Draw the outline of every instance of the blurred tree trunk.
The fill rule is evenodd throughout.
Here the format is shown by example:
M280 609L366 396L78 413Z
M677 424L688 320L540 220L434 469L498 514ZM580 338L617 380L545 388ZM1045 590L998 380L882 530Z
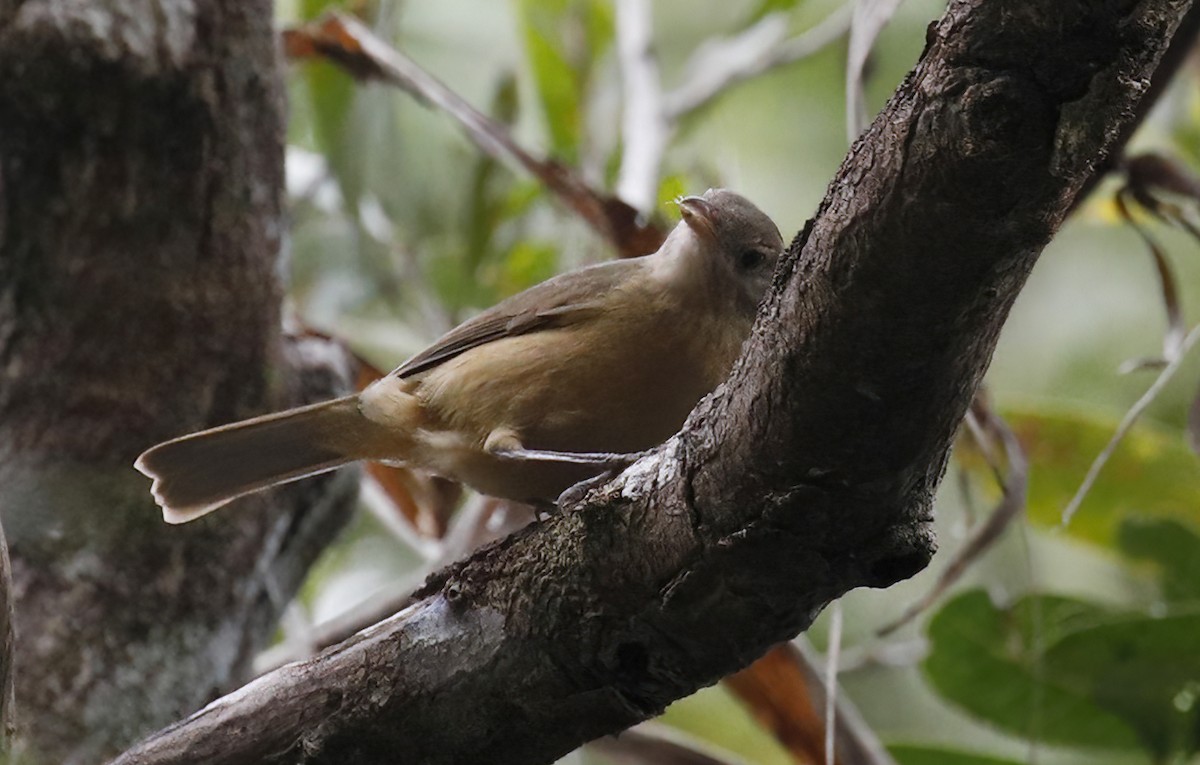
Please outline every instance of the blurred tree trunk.
M0 0L0 487L0 512L12 555L17 646L16 716L21 744L48 762L94 763L155 728L177 719L238 682L319 550L345 518L353 481L331 478L253 500L215 523L176 528L165 526L131 460L157 440L301 400L326 396L341 386L342 371L305 361L315 341L281 342L275 260L280 244L284 114L270 3L265 0L110 0L94 3Z

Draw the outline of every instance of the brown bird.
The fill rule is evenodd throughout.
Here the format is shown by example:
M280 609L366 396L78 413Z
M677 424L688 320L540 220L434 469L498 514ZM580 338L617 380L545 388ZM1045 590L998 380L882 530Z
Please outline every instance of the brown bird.
M784 244L776 224L747 199L726 189L679 199L683 219L654 254L577 269L543 282L470 319L358 394L206 430L156 445L137 458L136 468L154 480L152 491L168 523L181 523L199 517L240 496L364 459L417 466L499 498L545 504L578 482L602 473L619 455L649 449L674 435L697 402L726 378L747 336Z

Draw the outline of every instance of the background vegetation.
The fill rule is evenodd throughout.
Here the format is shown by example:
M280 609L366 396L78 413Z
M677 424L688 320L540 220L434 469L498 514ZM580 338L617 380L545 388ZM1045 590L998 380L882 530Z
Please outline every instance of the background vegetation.
M1005 506L986 448L966 437L936 504L942 549L930 570L886 591L856 591L842 599L840 682L867 722L899 762L1180 763L1195 761L1200 737L1200 464L1188 447L1187 425L1200 367L1188 358L1117 451L1067 526L1061 515L1123 416L1160 373L1161 363L1121 374L1124 361L1164 355L1164 288L1144 240L1120 215L1113 196L1126 177L1116 173L1081 206L1037 267L1008 322L987 383L993 406L1017 435L1029 463L1027 507L958 582L919 618L885 637L878 633L926 592L995 506ZM365 359L388 369L469 314L562 270L613 255L610 245L528 174L481 151L449 116L394 88L358 82L328 62L304 61L291 67L288 172L291 224L287 270L294 313L307 327L344 339ZM510 128L518 144L575 168L594 189L615 193L621 182L623 94L611 1L546 0L338 3L297 0L279 4L280 22L300 25L334 6L350 11L474 106ZM674 197L720 184L739 190L775 216L787 240L805 224L783 211L814 209L847 148L845 94L847 39L842 35L808 57L727 89L678 121L662 156L650 215L671 223ZM363 512L317 568L281 636L283 655L347 612L379 601L463 543L441 533L450 500L442 487L410 483L407 492L426 508L405 516L368 482ZM653 45L665 93L691 77L704 46L752 28L791 37L850 16L837 0L709 2L665 0L653 4ZM662 722L745 763L787 763L796 757L723 685L674 705ZM1200 104L1194 63L1187 65L1129 150L1161 153L1184 167L1200 165ZM919 56L927 23L942 11L938 1L910 0L882 31L867 69L865 101L873 114ZM1137 208L1134 219L1162 245L1184 315L1200 306L1200 242ZM826 651L829 613L807 636ZM1003 476L1021 472L1013 454L992 460ZM577 753L581 761L606 762L600 753Z

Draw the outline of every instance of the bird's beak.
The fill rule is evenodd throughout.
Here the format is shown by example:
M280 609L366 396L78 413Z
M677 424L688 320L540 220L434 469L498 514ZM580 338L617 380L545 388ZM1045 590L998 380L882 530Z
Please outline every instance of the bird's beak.
M715 218L715 212L711 204L701 196L685 196L677 200L683 219L692 229L702 236L712 241L716 241Z

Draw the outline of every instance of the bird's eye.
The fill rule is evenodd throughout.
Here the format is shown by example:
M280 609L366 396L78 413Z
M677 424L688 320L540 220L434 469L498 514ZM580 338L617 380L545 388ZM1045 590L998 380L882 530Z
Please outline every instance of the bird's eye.
M757 267L763 263L765 256L761 251L755 250L746 250L740 254L738 261L739 267L743 270L751 270Z

